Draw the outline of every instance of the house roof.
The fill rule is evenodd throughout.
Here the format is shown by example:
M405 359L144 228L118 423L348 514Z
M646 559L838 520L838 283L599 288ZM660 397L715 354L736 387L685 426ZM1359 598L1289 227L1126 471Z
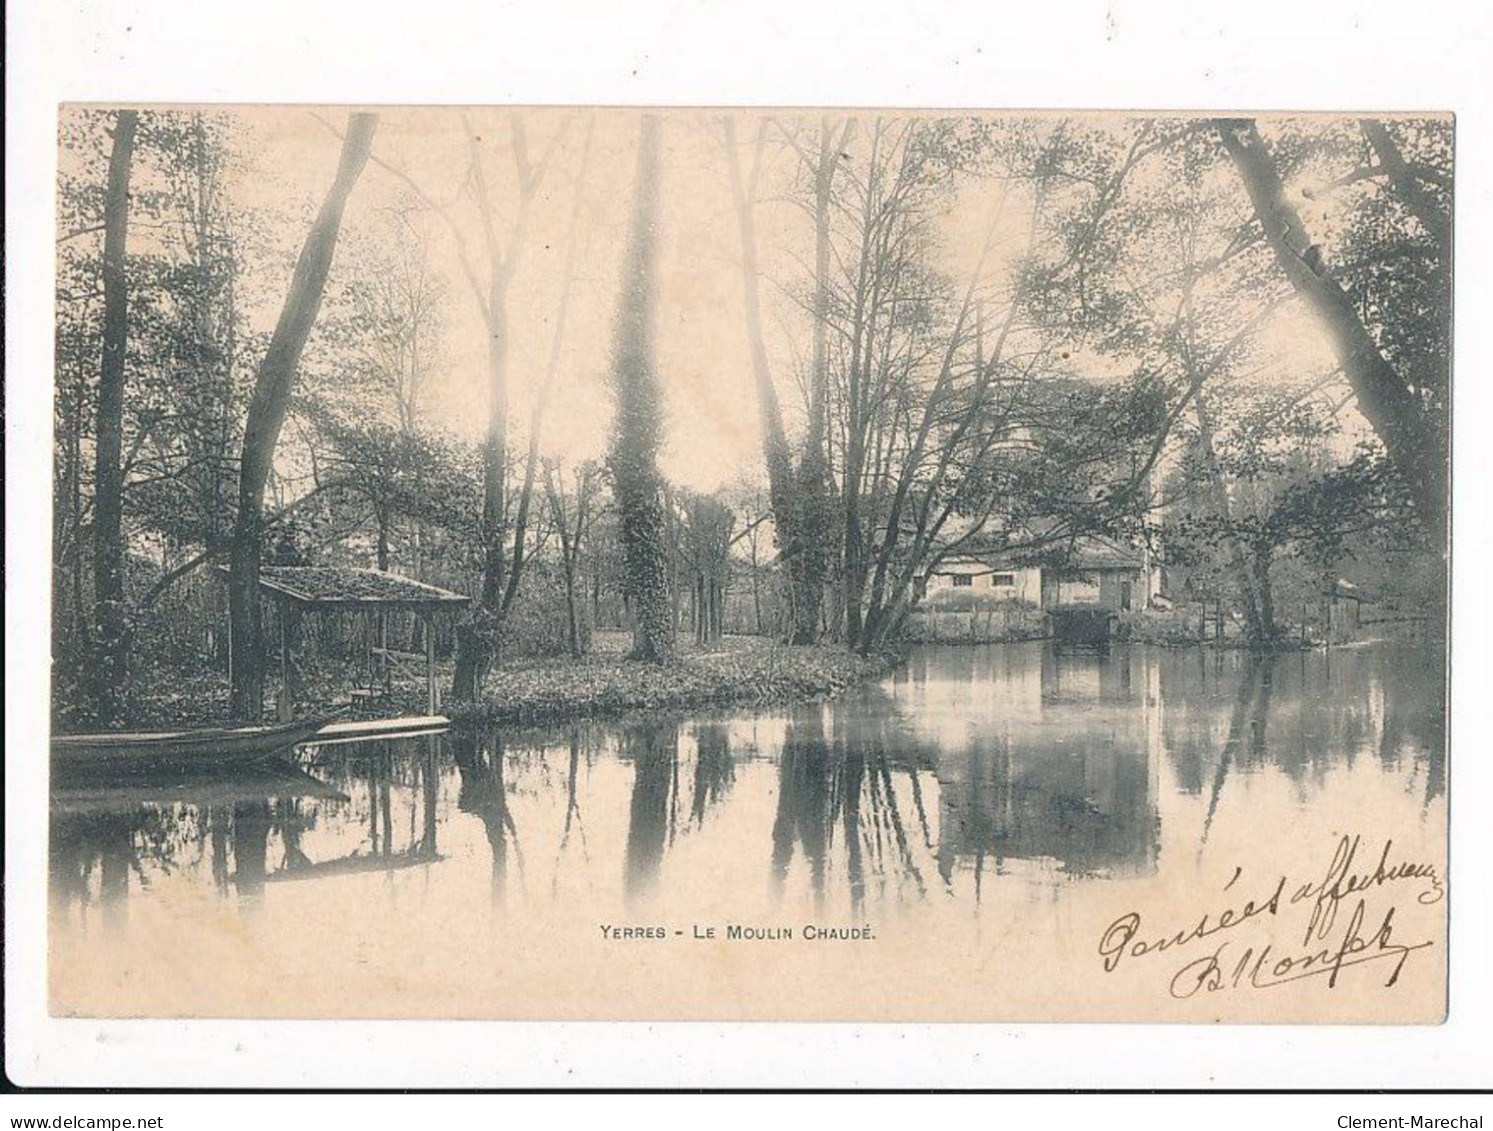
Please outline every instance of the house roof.
M1069 542L1055 544L1039 557L1028 560L1025 555L1015 555L998 552L969 552L948 556L944 565L979 563L993 570L1016 570L1044 565L1074 570L1097 569L1141 569L1145 561L1139 552L1102 537L1094 535L1077 535Z
M1104 538L1090 535L1076 537L1068 553L1067 560L1068 567L1077 569L1140 568L1145 564L1140 553Z
M277 597L313 608L394 608L417 609L460 608L472 603L469 597L390 572L361 568L330 566L266 566L260 569L260 587Z

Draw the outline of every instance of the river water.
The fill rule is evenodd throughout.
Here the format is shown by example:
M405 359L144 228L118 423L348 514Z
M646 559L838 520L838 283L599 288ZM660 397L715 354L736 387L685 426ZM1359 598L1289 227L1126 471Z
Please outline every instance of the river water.
M1088 652L1038 643L921 649L892 675L828 703L301 748L292 765L230 779L54 786L51 825L51 1003L55 1014L108 1016L793 1018L1287 1020L1433 1020L1441 1016L1445 941L1444 681L1441 653L1411 644L1371 644L1257 661L1239 653L1126 646ZM1182 961L1216 948L1212 937L1171 954L1125 955L1107 970L1106 929L1135 913L1138 939L1179 930L1252 898L1323 881L1344 843L1355 853L1344 873L1410 861L1418 874L1372 885L1361 940L1392 910L1395 951L1326 975L1189 989ZM1306 949L1301 927L1319 895L1236 929L1228 958L1272 944L1271 962Z

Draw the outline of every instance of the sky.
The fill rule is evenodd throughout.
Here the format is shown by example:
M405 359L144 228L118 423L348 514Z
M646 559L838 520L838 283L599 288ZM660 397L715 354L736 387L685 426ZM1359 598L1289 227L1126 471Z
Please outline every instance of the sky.
M546 453L574 460L603 455L611 416L606 380L611 328L631 206L639 112L631 110L535 110L521 112L531 160L547 162L510 292L510 419L514 435L524 434L534 396L549 363L577 192L581 195L576 262L555 388L541 443ZM668 113L663 130L658 286L658 366L669 412L662 471L671 479L702 491L736 483L757 474L759 430L747 345L738 229L719 112ZM478 211L462 190L469 157L462 110L380 110L374 156L352 194L343 230L376 223L378 211L409 195L397 168L433 200L450 208L456 232L441 222L430 224L432 260L453 294L446 327L448 365L431 395L430 418L475 441L485 426L488 394L486 328L461 266L462 245L485 285L486 255ZM314 206L334 174L345 110L286 109L246 111L256 165L271 174L239 192L246 204L260 192L282 204L287 195ZM762 275L807 287L813 231L804 212L787 198L796 157L773 146L757 213ZM478 137L485 180L506 248L517 203L512 112L476 109L466 112ZM795 298L768 282L762 288L763 315L774 373L791 416L794 342L808 343L806 324ZM736 114L743 169L749 168L757 124L752 115Z
M463 253L486 290L487 253L469 179L471 131L504 254L511 254L518 200L514 142L521 130L531 162L544 166L509 294L510 446L516 448L526 436L533 399L549 366L566 258L574 239L577 265L541 449L570 462L603 456L611 419L607 369L620 266L626 250L641 110L636 109L380 108L372 155L350 198L333 277L360 269L353 247L386 231L389 208L410 205L413 188L443 210L426 218L430 264L449 289L444 363L423 407L427 421L476 442L486 426L488 397L487 334L480 307L462 267ZM798 156L782 139L792 133L817 143L821 111L663 110L657 286L657 361L667 409L662 470L670 480L700 491L761 482L759 421L747 342L740 244L723 123L733 117L743 176L751 169L759 124L768 123L756 213L763 321L769 361L791 430L803 415L796 377L806 367L811 327L802 306L812 284L813 233ZM238 205L278 218L270 240L281 248L286 281L305 229L334 175L347 109L285 106L231 108L244 131L231 186ZM936 219L943 268L961 282L979 267L984 285L999 290L1026 234L1029 206L1020 199L1003 201L995 181L964 186ZM1262 335L1284 379L1308 378L1330 363L1325 341L1298 311L1277 316ZM251 319L268 331L277 315L285 284L271 279ZM1115 361L1077 356L1068 364L1114 375ZM873 112L854 111L863 121L847 147L854 151ZM993 251L980 258L987 231L994 233Z

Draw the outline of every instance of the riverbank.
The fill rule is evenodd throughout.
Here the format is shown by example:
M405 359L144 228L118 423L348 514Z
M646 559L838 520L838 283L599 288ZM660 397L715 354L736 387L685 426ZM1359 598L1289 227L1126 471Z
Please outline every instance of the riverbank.
M732 636L703 647L681 640L678 658L668 665L643 664L627 658L628 637L623 633L597 632L591 653L582 658L516 659L490 673L483 698L474 703L444 702L443 712L464 723L539 723L644 710L786 703L827 698L891 669L898 656L859 657L836 645L786 646L766 637ZM136 673L127 715L118 730L139 730L220 726L230 717L228 680L221 670L201 664L193 667L150 667ZM340 705L351 720L427 713L423 663L392 664L386 694L352 696L355 684L366 689L369 677L331 658L312 656L301 660L295 715L309 718ZM58 733L94 730L86 719L64 715L53 720ZM451 686L453 661L445 659L437 663L436 682L444 699ZM280 682L273 674L266 684L266 711L272 714ZM382 678L372 680L382 692Z
M675 710L742 705L758 706L826 699L890 670L900 659L893 655L861 657L835 645L786 646L754 637L730 637L712 649L685 652L669 665L641 663L615 653L599 653L579 660L553 661L497 670L489 679L486 695L476 703L452 703L447 712L455 722L531 724L583 717L610 716L636 710Z

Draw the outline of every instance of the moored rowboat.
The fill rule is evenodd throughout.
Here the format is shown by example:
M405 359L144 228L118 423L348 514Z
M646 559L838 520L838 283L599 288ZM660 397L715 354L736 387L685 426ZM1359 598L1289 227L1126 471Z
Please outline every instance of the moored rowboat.
M331 715L274 725L173 731L154 733L126 733L52 736L51 757L54 768L148 765L228 766L252 763L310 739L339 716Z

